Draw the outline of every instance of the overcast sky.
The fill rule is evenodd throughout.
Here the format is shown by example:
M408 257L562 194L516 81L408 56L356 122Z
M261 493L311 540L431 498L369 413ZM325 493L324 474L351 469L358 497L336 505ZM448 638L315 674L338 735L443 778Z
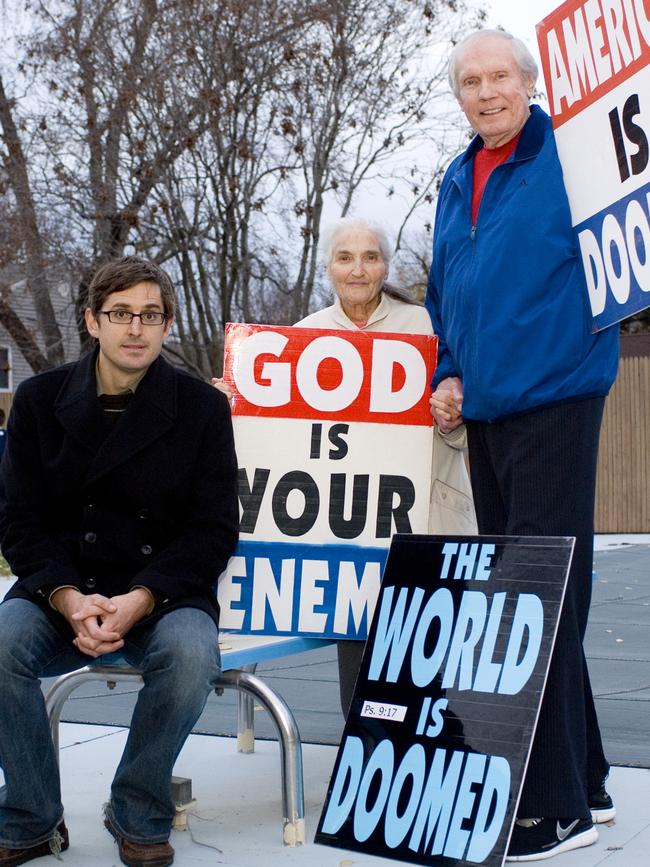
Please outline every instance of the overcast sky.
M501 26L523 40L539 62L535 26L552 11L562 5L561 0L486 0L481 4L489 10L489 23L495 26Z

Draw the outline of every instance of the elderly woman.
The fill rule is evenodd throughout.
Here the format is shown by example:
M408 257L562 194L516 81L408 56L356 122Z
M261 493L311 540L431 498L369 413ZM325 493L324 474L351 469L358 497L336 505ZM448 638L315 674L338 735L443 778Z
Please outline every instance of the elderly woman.
M326 229L322 246L323 259L334 291L334 303L296 323L297 327L396 332L416 334L433 334L430 316L424 308L387 284L391 249L385 232L378 226L362 219L340 219ZM463 456L466 441L464 425L459 425L448 435L442 435L438 427L434 428L434 435L429 532L443 534L472 534L477 531L469 481ZM340 641L338 645L340 692L342 709L346 714L350 706L363 651L363 641Z
M433 335L431 320L425 308L387 284L391 249L383 228L365 220L344 218L335 222L326 230L322 244L322 255L334 292L334 304L303 318L294 327L355 330ZM434 427L429 525L429 532L439 534L476 534L476 522L469 479L462 452L466 447L465 427L460 423L450 433L442 434L438 426ZM344 714L348 713L363 652L363 641L339 641L338 656L341 704ZM213 384L232 398L231 389L219 379L213 379ZM460 413L460 406L449 412L447 418Z

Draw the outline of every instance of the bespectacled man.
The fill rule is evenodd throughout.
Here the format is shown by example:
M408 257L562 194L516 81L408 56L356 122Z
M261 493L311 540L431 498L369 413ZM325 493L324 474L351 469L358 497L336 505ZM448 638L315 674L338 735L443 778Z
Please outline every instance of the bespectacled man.
M103 823L117 841L122 862L131 867L166 867L175 857L168 840L174 813L170 784L174 762L213 688L220 669L217 630L218 607L212 587L236 545L238 521L235 455L229 405L221 392L169 364L160 354L175 314L175 290L167 274L152 263L134 256L101 266L91 283L85 322L96 342L95 350L79 360L26 380L16 392L8 424L8 443L0 474L0 543L17 580L0 607L0 669L3 673L0 709L0 756L6 784L0 791L0 867L11 867L69 847L68 832L64 823L57 764L38 678L66 673L114 650L143 671L144 685L139 694L125 750L113 781Z

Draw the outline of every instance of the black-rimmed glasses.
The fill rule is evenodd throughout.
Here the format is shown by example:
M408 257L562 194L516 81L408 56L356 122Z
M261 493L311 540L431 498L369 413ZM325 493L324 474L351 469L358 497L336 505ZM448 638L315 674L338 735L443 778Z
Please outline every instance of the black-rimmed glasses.
M130 311L122 309L116 309L107 311L98 311L102 314L107 316L110 322L114 324L125 325L130 324L135 317L139 318L143 326L156 326L163 325L169 317L165 313L156 311L147 311L140 313L134 313Z

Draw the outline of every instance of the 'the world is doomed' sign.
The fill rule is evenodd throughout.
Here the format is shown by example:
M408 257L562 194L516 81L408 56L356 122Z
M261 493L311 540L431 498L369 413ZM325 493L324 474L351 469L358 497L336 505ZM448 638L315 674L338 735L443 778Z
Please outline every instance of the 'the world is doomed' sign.
M429 336L244 325L227 326L224 377L234 388L233 419L239 467L240 543L218 585L221 627L262 634L291 634L335 638L365 638L379 591L381 574L393 532L424 532L427 528L431 479L432 423L429 402L431 377L435 368L436 339Z
M587 281L595 331L602 329L650 305L650 6L642 0L568 0L537 25L538 39L560 160Z
M376 610L315 842L420 864L435 865L482 864L492 867L503 864L537 719L573 549L573 538L441 537L397 535L392 542Z

